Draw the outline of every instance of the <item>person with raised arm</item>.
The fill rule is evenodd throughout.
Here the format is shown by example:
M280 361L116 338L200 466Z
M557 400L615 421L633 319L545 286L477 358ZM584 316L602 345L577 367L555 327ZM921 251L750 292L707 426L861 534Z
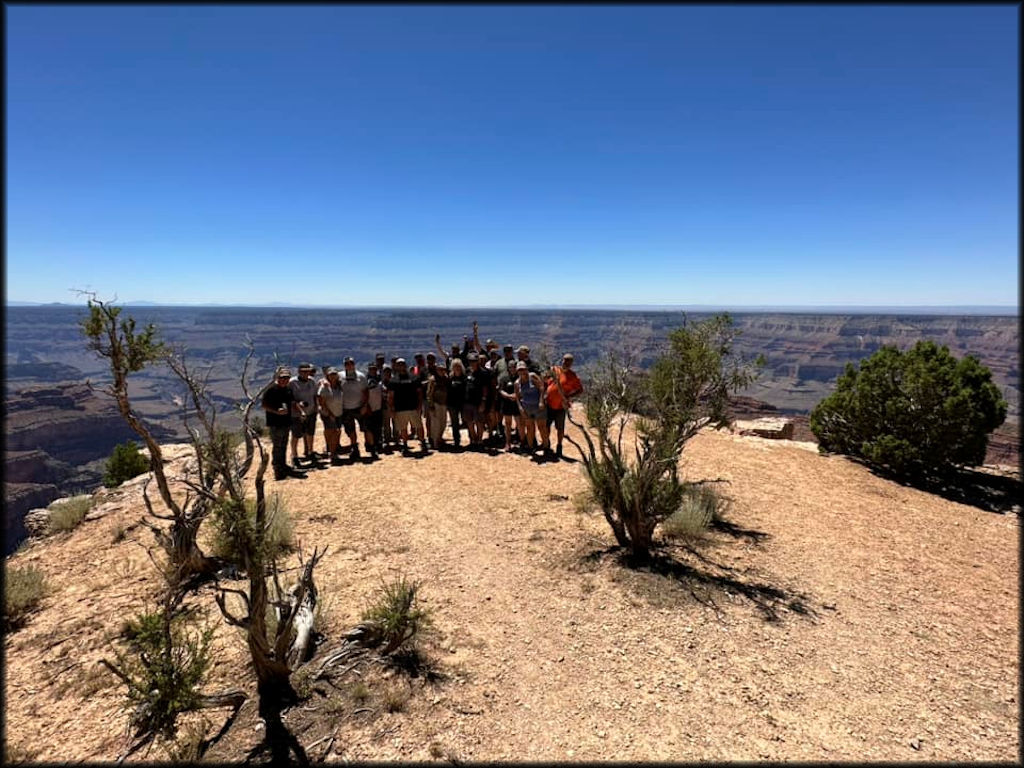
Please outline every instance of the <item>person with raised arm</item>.
M458 359L462 362L465 367L469 348L469 337L464 335L464 341L461 351L458 344L452 344L450 353L446 353L443 349L440 339L440 334L435 334L435 346L440 356L444 359L446 367L450 370L453 360Z

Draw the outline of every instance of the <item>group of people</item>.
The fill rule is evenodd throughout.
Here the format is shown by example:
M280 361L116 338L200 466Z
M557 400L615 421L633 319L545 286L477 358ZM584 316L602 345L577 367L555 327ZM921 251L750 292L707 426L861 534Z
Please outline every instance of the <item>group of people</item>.
M362 373L351 356L344 359L342 370L324 365L322 378L315 379L316 367L310 363L299 364L296 377L287 367L277 368L274 382L265 391L261 401L272 443L272 463L276 480L305 476L303 469L322 466L322 458L340 465L344 432L352 461L362 458L357 430L361 431L364 449L372 459L397 447L408 453L410 439L418 439L422 453L460 448L465 428L470 451L483 449L486 436L493 446L504 444L504 449L555 460L561 459L567 409L584 388L573 368L574 355L565 352L560 363L545 370L531 358L529 346L500 345L491 339L481 346L475 322L472 337L466 336L446 353L435 334L436 353L416 354L411 367L403 357L393 357L389 364L380 352ZM317 416L323 423L325 452L313 450ZM556 446L552 451L550 427L555 426ZM451 446L445 438L445 430L451 425ZM291 465L287 461L290 437Z

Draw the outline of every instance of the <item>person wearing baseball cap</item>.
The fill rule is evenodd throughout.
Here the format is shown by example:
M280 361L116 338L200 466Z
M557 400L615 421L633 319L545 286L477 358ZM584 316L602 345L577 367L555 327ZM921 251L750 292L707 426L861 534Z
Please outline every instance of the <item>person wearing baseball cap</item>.
M348 356L344 360L344 372L341 379L343 408L342 415L342 424L350 443L351 451L350 455L353 462L360 458L359 446L356 428L357 422L364 436L364 441L367 437L367 430L364 418L369 413L368 400L368 388L365 375L356 369L354 357Z
M515 368L514 360L510 365L503 366L497 380L497 392L504 429L503 428L504 446L506 451L512 452L512 443L513 425L518 436L523 435L523 430L520 412L515 393L515 383L518 377ZM512 345L506 345L506 351L509 356L512 352ZM498 364L509 362L506 360L500 360Z
M340 447L340 436L343 425L343 391L338 368L331 366L326 369L326 381L322 383L318 391L318 398L325 439L327 446L327 452L333 466L341 463L339 455Z
M394 427L401 437L403 453L408 451L409 432L420 439L422 453L427 454L427 446L421 417L423 392L418 379L410 375L404 358L397 358L395 365L395 373L390 382L388 396L390 406L394 414Z
M526 361L520 360L516 366L518 379L515 384L515 395L520 411L524 431L521 443L525 453L533 455L537 448L537 432L539 434L546 455L549 450L548 433L545 419L546 405L543 381L539 375L529 370Z
M562 458L562 449L565 425L566 413L572 406L572 399L580 395L583 391L583 386L578 376L572 369L574 358L572 353L566 352L563 356L561 366L552 366L550 380L546 390L547 402L546 423L549 430L552 424L556 426L557 442L555 454L558 458Z
M298 376L288 381L294 397L291 418L291 455L293 468L299 469L298 441L302 436L304 444L304 459L314 465L317 457L313 450L313 445L318 407L317 396L317 382L312 378L316 367L311 363L304 362L298 366Z
M515 377L515 364L516 362L513 344L505 344L502 348L502 357L495 363L494 367L498 375L499 379L504 375L509 374Z
M291 369L281 366L275 373L274 382L264 393L261 402L272 444L272 463L275 480L283 480L289 477L305 478L304 474L288 467L287 460L288 441L291 428L291 407L295 401L293 393L289 385L292 375Z
M540 374L541 370L540 366L530 358L530 348L525 345L520 345L517 350L517 356L519 361L526 362L528 370L533 373Z
M380 371L377 362L370 362L368 366L366 381L368 396L367 400L368 412L364 420L364 439L367 451L372 458L377 458L382 442L383 410L383 390Z

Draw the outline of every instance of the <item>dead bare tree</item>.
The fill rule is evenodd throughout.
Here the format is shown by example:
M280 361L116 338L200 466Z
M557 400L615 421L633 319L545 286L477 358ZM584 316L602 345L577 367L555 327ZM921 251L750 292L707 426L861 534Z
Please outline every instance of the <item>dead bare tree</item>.
M131 317L121 318L121 307L97 298L94 292L79 291L86 296L89 315L80 323L89 349L108 361L113 382L102 390L115 399L120 413L133 431L141 437L149 452L152 475L156 482L162 502L168 513L156 513L148 495L148 481L143 495L151 517L172 522L168 532L146 521L167 553L178 585L186 586L213 575L218 563L204 554L197 544L197 533L210 508L200 497L189 496L180 505L173 497L168 479L164 471L161 447L145 424L134 411L128 393L128 381L131 374L139 372L148 364L165 361L168 349L157 338L157 328L151 323L140 331L136 331L136 321Z
M252 422L252 410L260 400L262 392L252 395L247 373L255 352L250 341L241 380L246 400L242 409L244 456L235 476L238 483L226 485L227 496L220 501L227 531L232 538L248 579L248 591L221 586L215 600L228 623L244 629L257 681L260 715L266 723L266 744L275 760L288 760L290 754L303 765L309 762L302 746L283 724L283 711L299 700L290 680L292 672L307 659L318 593L314 581L314 570L327 550L316 549L307 561L299 553L302 570L298 582L287 592L281 585L275 557L268 554L265 538L270 527L265 488L265 476L270 457ZM251 518L240 481L255 462L255 509ZM241 600L245 613L238 615L228 606L227 595L235 595ZM275 595L271 598L267 580L272 580Z
M257 682L260 715L266 722L266 742L275 760L288 760L291 753L302 765L309 762L301 745L283 724L282 712L299 699L291 683L291 672L307 659L317 598L313 571L327 551L316 548L309 560L301 560L302 572L297 584L287 591L282 588L275 556L267 552L266 539L270 526L265 489L265 474L270 457L254 425L252 413L269 383L253 395L248 376L255 352L250 339L241 377L244 400L241 406L244 448L240 456L233 433L218 426L217 409L208 391L207 377L187 364L184 351L170 352L156 338L156 328L151 324L139 333L133 318L119 320L120 308L89 294L89 315L82 325L91 349L109 360L114 381L108 391L116 398L123 416L149 447L154 477L169 515L157 514L144 488L144 499L150 516L172 521L170 534L150 525L167 551L173 567L172 579L177 588L169 590L168 600L180 602L183 582L190 577L216 575L217 561L202 554L195 541L200 524L216 509L234 543L249 581L248 591L218 585L217 603L226 621L245 630ZM179 505L171 494L168 480L163 470L161 448L132 409L127 392L127 377L155 360L164 360L186 388L183 417L195 451L195 468L180 479L187 489L185 502ZM246 494L245 481L255 462L255 502L252 516ZM226 604L229 593L241 597L246 613L238 617ZM272 579L275 596L271 597L267 579Z

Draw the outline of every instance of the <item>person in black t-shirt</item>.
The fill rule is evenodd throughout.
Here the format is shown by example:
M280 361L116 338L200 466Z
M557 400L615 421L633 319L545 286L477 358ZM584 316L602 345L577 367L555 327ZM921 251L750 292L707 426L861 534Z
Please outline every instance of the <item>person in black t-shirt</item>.
M276 480L282 480L290 476L304 478L305 474L289 468L287 464L287 451L291 425L291 407L295 400L293 391L289 386L291 371L286 368L279 368L276 373L275 382L264 393L261 404L266 414L266 424L271 437L272 447L272 463Z
M466 375L466 391L463 415L469 434L471 446L482 446L483 418L482 408L488 378L486 372L482 370L477 353L469 353L469 370Z
M464 364L457 356L451 359L451 373L446 383L448 391L447 404L449 419L451 421L454 447L459 447L461 443L461 430L460 419L465 401L466 385L466 372Z
M503 437L500 416L500 406L497 395L497 383L499 374L496 367L500 354L495 343L489 341L492 345L488 351L489 360L484 360L481 369L486 373L487 377L484 400L484 413L486 426L489 434L489 438L492 444L500 433Z
M408 449L409 430L421 441L421 449L423 453L427 452L426 438L423 432L423 426L421 416L423 392L418 379L409 374L405 360L399 357L396 361L395 372L389 384L388 398L390 406L394 413L395 430L400 433L404 451Z

